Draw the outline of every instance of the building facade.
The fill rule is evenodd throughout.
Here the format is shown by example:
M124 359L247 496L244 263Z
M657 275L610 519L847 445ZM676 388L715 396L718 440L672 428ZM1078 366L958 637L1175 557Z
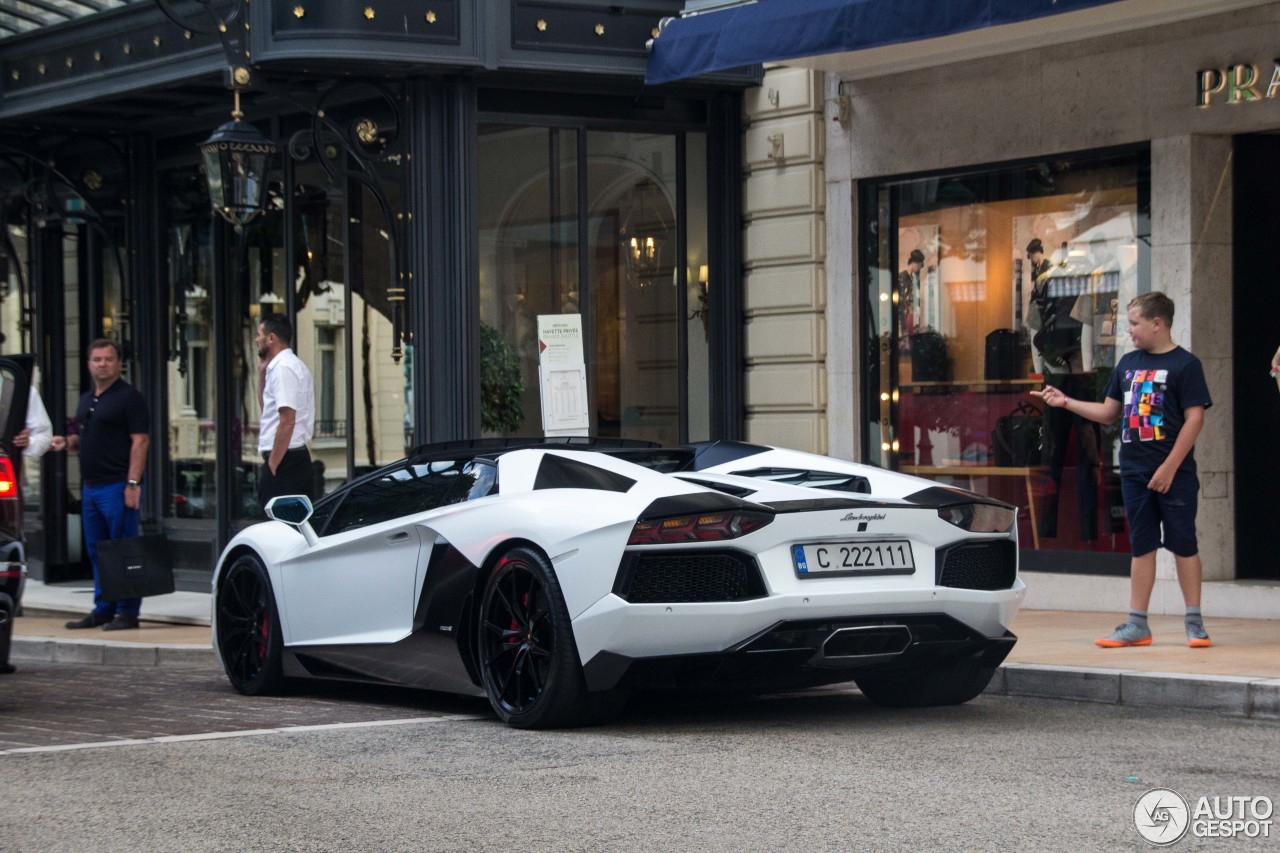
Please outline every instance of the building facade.
M294 319L296 352L309 364L316 381L315 495L398 457L419 443L540 432L538 317L568 314L582 322L591 433L670 442L741 435L741 91L759 75L743 73L657 92L643 88L647 41L680 3L471 0L346 4L253 0L198 5L128 0L109 4L51 3L49 13L0 2L0 171L5 217L0 324L6 350L36 352L46 404L61 433L86 382L87 344L104 335L125 347L126 378L142 390L151 408L152 449L144 485L144 524L166 532L181 584L197 588L207 579L215 554L237 529L264 517L257 500L259 411L253 338L259 318L277 310ZM197 147L232 111L234 87L245 119L280 148L268 175L266 210L238 229L211 209L208 175ZM78 461L52 453L25 472L33 576L50 580L81 576Z
M1079 397L1100 399L1110 369L1128 347L1124 307L1135 294L1161 289L1177 303L1174 339L1201 357L1215 401L1195 450L1201 486L1198 530L1207 581L1223 581L1211 602L1242 615L1272 615L1276 563L1266 558L1265 486L1276 476L1277 456L1262 436L1280 414L1280 396L1265 370L1280 339L1256 318L1271 311L1274 289L1262 282L1277 192L1270 155L1280 121L1280 70L1267 48L1280 32L1280 4L1261 2L1174 4L1161 11L1117 1L1081 22L1069 14L986 33L793 61L768 68L762 87L749 93L748 164L753 137L767 142L769 179L753 171L746 184L747 430L750 439L803 445L993 494L1019 506L1023 566L1035 578L1033 606L1115 608L1127 591L1128 541L1117 485L1117 432L1043 410L1026 392L1048 381ZM802 221L811 214L826 243L802 260L773 262L752 246L777 223ZM1181 612L1171 559L1162 552L1154 608ZM770 113L795 87L811 92L800 127ZM809 262L825 280L824 292L809 296L800 281ZM821 157L810 157L799 138L822 127ZM786 286L769 286L781 274L796 277ZM804 246L794 234L779 246ZM753 194L768 179L774 191Z
M1206 578L1226 582L1239 615L1265 615L1279 570L1264 555L1266 488L1280 473L1265 427L1280 418L1280 396L1262 370L1280 340L1257 324L1277 297L1260 279L1275 215L1271 149L1280 125L1280 73L1265 49L1280 30L1280 3L1257 0L1125 0L991 30L795 61L644 88L645 42L681 2L454 2L431 4L238 3L253 84L242 93L247 118L281 146L268 211L238 233L212 213L195 145L227 117L227 48L212 30L177 25L157 0L131 0L117 9L0 40L0 132L7 225L0 324L10 348L38 352L50 412L63 419L83 386L84 345L101 333L126 343L131 375L155 406L146 520L165 532L194 584L234 529L259 518L251 329L264 311L286 310L317 381L316 494L423 441L540 431L536 318L574 313L582 318L593 433L665 441L737 437L856 459L989 493L1019 506L1023 567L1035 577L1032 606L1112 608L1125 597L1128 541L1116 481L1116 432L1043 411L1026 392L1046 381L1095 398L1126 343L1123 307L1133 295L1159 288L1176 300L1175 338L1204 361L1215 403L1197 447ZM53 525L33 546L53 578L76 564L75 463L51 457L27 477L28 507ZM1154 608L1178 612L1172 564L1162 558Z

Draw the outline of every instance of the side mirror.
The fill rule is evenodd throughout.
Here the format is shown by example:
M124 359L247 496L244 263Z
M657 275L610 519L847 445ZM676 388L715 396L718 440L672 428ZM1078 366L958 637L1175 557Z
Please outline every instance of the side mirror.
M279 496L270 500L265 507L266 514L272 519L280 521L294 527L303 537L309 546L317 545L318 537L308 522L313 512L313 507L308 497L297 495Z
M313 512L313 507L308 497L297 495L288 495L273 498L266 504L265 511L270 518L295 526L303 525L311 516Z

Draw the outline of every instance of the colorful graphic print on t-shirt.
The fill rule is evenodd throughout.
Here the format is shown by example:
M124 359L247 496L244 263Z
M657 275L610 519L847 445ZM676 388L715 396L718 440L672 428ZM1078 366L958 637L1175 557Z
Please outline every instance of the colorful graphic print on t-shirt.
M1124 414L1122 436L1123 442L1142 441L1160 441L1166 437L1164 418L1164 406L1167 387L1168 370L1125 370Z

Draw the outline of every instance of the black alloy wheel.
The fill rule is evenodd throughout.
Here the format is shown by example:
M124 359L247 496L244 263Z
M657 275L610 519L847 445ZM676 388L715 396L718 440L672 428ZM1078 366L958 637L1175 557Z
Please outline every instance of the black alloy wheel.
M483 681L493 709L509 725L519 728L550 728L585 723L588 706L584 679L572 633L569 616L557 580L546 558L532 548L516 547L501 557L495 566L483 594L478 632L478 645Z
M224 576L217 593L217 645L228 679L236 690L247 695L263 695L279 692L285 683L282 670L282 642L280 624L269 579L263 566L256 556L247 554L238 558Z

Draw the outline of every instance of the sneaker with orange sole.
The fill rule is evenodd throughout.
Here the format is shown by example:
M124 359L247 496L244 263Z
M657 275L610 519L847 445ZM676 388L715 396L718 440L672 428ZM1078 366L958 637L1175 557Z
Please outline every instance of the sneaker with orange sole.
M1139 626L1131 622L1127 622L1118 626L1112 634L1106 637L1095 640L1096 645L1105 648L1114 648L1136 646L1146 646L1152 644L1152 636L1149 628Z
M1194 623L1186 623L1187 643L1190 648L1207 648L1212 646L1212 642L1202 624Z

